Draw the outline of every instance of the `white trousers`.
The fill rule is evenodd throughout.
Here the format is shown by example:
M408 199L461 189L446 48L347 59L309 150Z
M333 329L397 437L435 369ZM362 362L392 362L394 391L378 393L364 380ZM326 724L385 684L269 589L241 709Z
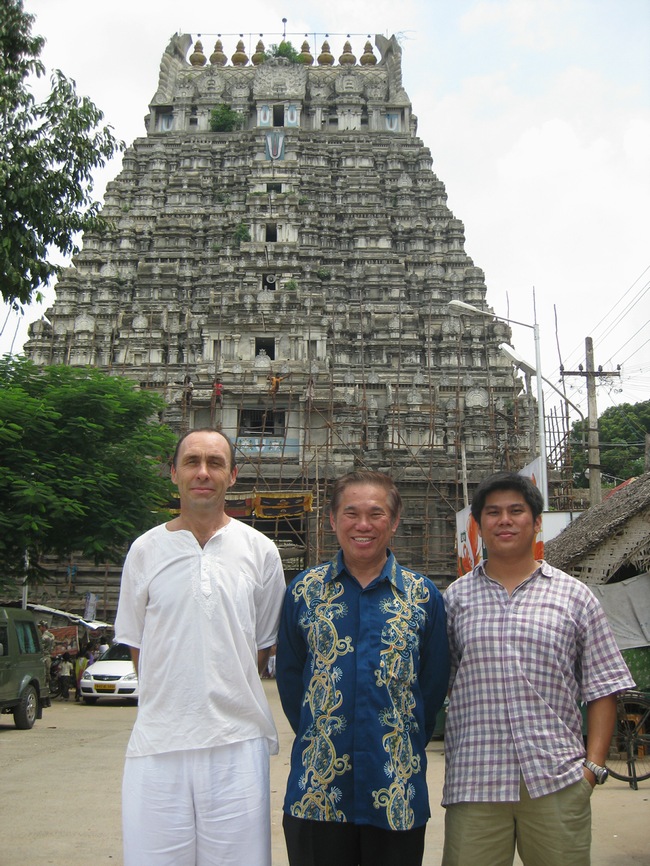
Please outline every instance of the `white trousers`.
M268 741L262 738L213 748L171 752L149 756L126 758L122 792L124 866L255 866L271 866L270 778Z

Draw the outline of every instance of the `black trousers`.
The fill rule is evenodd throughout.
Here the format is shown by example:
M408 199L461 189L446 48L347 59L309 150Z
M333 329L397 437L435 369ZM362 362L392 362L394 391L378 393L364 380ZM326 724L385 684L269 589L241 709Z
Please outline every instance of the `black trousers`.
M423 856L426 825L405 831L390 831L372 826L341 822L323 822L297 818L284 813L283 826L290 866L421 866Z

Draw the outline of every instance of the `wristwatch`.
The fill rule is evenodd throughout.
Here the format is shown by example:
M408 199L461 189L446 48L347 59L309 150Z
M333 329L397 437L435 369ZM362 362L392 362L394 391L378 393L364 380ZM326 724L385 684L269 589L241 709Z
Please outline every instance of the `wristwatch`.
M583 765L592 772L596 779L596 784L601 785L605 783L609 774L608 768L599 766L592 761L586 760Z

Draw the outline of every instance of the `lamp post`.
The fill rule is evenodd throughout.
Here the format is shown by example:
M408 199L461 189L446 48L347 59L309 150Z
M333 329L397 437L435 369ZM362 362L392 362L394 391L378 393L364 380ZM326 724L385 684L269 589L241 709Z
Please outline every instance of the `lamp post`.
M448 307L460 313L463 312L529 328L534 331L535 351L535 368L525 365L530 373L535 375L537 386L539 451L541 459L540 485L544 503L544 510L549 511L546 444L543 401L543 395L540 339L539 326L537 322L532 325L501 317L458 300L453 300L448 303Z

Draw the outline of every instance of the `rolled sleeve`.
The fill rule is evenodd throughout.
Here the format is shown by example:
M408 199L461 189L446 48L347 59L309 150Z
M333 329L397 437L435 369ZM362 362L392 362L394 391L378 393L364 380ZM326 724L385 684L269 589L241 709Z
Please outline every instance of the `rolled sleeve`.
M585 609L580 628L581 651L580 669L576 673L580 685L581 699L588 702L634 687L634 682L618 648L605 614L598 600L592 595Z

